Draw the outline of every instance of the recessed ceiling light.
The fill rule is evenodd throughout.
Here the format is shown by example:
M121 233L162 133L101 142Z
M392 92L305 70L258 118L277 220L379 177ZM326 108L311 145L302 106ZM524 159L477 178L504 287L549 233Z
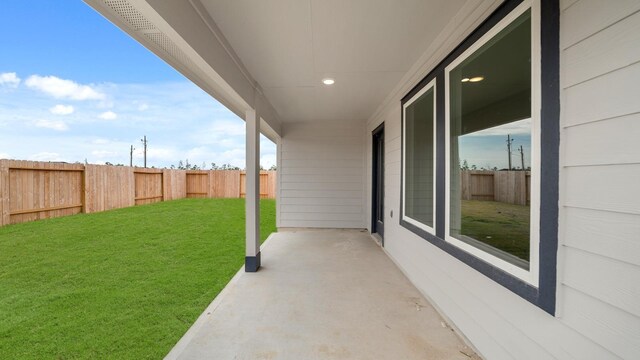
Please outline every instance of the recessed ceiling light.
M478 82L484 80L484 77L480 76L475 77L471 78L468 80L471 82Z
M322 80L323 84L328 85L333 85L335 82L335 80L331 78L326 78Z
M463 82L467 82L471 80L468 78L464 78L460 81Z

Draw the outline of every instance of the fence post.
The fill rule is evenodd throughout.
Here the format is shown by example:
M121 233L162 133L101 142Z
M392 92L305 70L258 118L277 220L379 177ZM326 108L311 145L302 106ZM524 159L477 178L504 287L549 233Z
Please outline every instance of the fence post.
M87 166L83 164L83 168L81 178L81 205L82 205L81 209L81 213L86 213L86 186L87 180L86 182L87 170Z
M168 174L170 170L166 169L162 169L161 177L162 197L162 201L165 201L173 199L172 198L171 194L169 192L169 188L171 187L171 183L173 179L172 180L170 176L168 180L167 178L167 174Z
M7 225L10 223L10 202L9 195L10 197L9 188L9 169L7 161L3 160L0 160L0 226Z
M520 179L519 180L520 184L519 205L527 205L527 191L526 176L526 172L524 169L518 173Z
M212 171L214 170L210 170L208 171L207 172L207 183L206 190L207 188L207 193L206 197L208 198L212 198L213 191L212 190Z

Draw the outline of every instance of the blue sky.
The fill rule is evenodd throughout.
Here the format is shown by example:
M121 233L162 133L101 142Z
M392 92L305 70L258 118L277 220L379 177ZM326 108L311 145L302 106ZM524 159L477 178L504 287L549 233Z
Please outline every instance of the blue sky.
M487 169L491 169L495 167L499 169L504 169L508 168L507 134L513 139L511 154L513 168L521 168L521 157L518 149L523 146L525 168L531 167L531 119L525 119L486 129L459 137L459 156L461 164L466 159L469 166L475 165L479 169L483 168Z
M129 163L129 146L135 145L134 164L142 165L141 138L145 134L149 141L148 166L164 167L186 159L192 164L230 163L244 168L244 122L165 63L113 25L80 0L43 1L3 0L0 17L0 158L74 162L86 160L90 163ZM267 168L275 164L275 145L262 136L261 164Z

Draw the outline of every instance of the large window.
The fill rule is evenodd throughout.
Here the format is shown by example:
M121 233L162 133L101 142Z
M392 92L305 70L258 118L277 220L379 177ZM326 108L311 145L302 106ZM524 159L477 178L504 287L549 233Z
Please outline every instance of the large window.
M510 14L444 69L447 80L447 104L448 192L447 241L480 258L532 284L537 286L537 233L531 230L532 219L538 211L537 190L531 191L531 183L536 184L539 171L537 163L539 148L538 141L533 135L539 127L539 109L533 110L533 97L539 97L538 88L534 89L532 70L538 62L532 58L532 25L530 8L523 6Z
M559 82L558 20L557 1L507 0L476 30L402 99L402 204L401 225L525 298L551 314L555 311L557 240Z
M405 160L403 169L404 187L404 203L403 220L408 222L434 235L435 209L434 189L435 185L435 97L434 80L403 105L403 124L404 140L403 155Z

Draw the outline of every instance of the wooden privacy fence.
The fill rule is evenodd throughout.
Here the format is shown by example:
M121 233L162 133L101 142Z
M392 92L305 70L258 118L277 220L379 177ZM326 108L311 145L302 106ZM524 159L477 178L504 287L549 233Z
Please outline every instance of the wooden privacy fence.
M520 205L528 205L530 201L531 175L530 171L483 171L461 170L461 191L463 200L473 200L494 201Z
M93 165L4 160L0 160L0 226L10 224L82 213L91 213L126 207L189 197L214 198L237 198L244 197L244 172L233 170L190 171L169 169L151 169L115 166ZM276 171L265 171L260 174L261 198L275 198Z

